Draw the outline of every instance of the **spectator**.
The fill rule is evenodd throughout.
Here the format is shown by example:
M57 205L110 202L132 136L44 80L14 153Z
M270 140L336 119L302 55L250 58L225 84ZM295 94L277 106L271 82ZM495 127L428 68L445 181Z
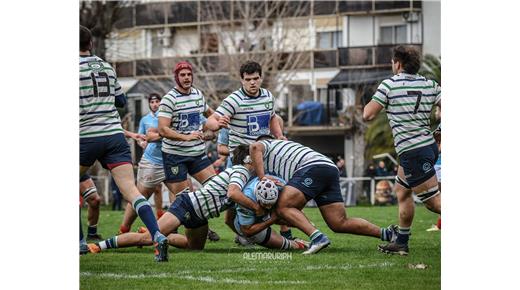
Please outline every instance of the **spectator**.
M340 175L340 177L345 177L347 176L346 173L345 161L342 156L338 156L337 159L336 166L338 167Z
M112 208L113 211L118 210L122 210L122 195L113 177L111 177L111 187L113 199Z
M364 177L368 177L372 178L376 175L375 171L375 167L374 164L370 164L365 171L364 176ZM371 181L369 180L365 180L363 183L363 189L367 197L369 196L370 192Z
M382 180L377 183L376 187L375 196L375 204L378 205L393 205L396 203L396 199L394 195L392 193L392 188L390 182L387 180Z
M384 161L382 159L380 162L379 160L378 166L375 170L375 175L378 176L386 176L390 175L387 169Z

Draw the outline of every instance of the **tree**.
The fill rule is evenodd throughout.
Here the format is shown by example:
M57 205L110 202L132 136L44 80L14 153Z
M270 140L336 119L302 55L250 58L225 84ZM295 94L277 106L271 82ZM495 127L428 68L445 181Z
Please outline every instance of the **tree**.
M121 15L121 8L133 5L130 1L80 1L80 24L90 29L92 33L94 45L93 50L96 55L105 60L105 53L106 49L105 42L111 32L112 32L114 24L118 21Z
M200 53L207 53L214 52L216 46L221 55L218 57L218 61L204 56L195 57L195 66L198 71L206 74L218 71L225 71L229 79L240 81L239 66L247 60L257 61L263 68L263 82L262 86L272 91L277 97L287 87L296 69L309 64L311 54L302 52L309 42L309 33L306 27L309 23L292 18L289 22L286 18L308 15L310 8L309 2L303 1L233 1L232 10L234 21L219 22L227 12L221 2L202 1L201 17L212 24L202 27L201 36L211 37L208 39L201 39ZM222 87L217 83L219 79L209 78L204 83L203 89L209 101L218 104L226 94L221 94ZM236 88L227 88L229 93Z

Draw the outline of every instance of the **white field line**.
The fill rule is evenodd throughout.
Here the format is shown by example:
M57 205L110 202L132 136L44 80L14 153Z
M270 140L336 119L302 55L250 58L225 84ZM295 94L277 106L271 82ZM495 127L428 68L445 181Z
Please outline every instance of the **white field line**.
M236 284L251 284L258 285L263 284L290 285L305 284L305 281L291 280L269 281L245 280L239 280L227 278L220 279L209 276L180 275L171 273L145 274L130 274L108 273L102 273L98 274L87 272L81 272L80 275L87 277L96 277L114 279L134 279L157 278L174 278L186 280L190 280L211 283Z
M261 281L255 280L239 280L228 278L215 278L209 275L201 276L195 274L239 273L260 271L258 272L272 272L272 270L265 268L241 268L237 269L207 270L189 270L179 271L175 273L136 274L106 273L102 273L80 272L80 276L87 277L95 277L113 279L136 279L159 278L173 278L211 283L255 285L263 284L286 285L293 285L304 284L308 282L297 280ZM395 263L386 262L381 263L363 264L352 265L354 264L336 265L332 266L330 265L308 266L302 269L306 271L325 270L347 270L367 268L383 268L393 266Z
M372 268L382 268L389 267L394 265L394 263L388 262L384 262L382 263L365 264L361 264L353 265L354 264L338 265L333 266L329 265L309 266L305 266L304 270L349 270L353 269Z

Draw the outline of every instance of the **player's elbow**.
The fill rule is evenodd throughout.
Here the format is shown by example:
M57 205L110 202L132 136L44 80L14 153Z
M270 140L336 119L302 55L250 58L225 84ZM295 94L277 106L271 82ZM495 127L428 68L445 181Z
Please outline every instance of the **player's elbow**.
M158 127L158 132L161 137L164 137L166 134L166 126L160 125Z
M363 113L363 120L366 121L370 121L374 118L374 114L365 109Z

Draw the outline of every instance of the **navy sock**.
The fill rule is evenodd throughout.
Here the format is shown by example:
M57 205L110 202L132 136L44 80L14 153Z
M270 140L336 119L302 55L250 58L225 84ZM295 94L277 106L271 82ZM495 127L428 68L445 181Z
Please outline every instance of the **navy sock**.
M97 233L97 225L89 225L88 228L88 235L96 235Z
M143 196L139 196L139 197L135 199L132 203L132 205L135 211L139 216L148 229L153 240L155 241L156 233L159 232L158 225L151 207L149 203Z
M396 243L401 244L407 244L409 239L410 232L410 228L407 228L399 227L398 232Z
M287 239L291 239L293 238L292 236L292 232L290 228L289 230L285 231L280 231L280 235Z

